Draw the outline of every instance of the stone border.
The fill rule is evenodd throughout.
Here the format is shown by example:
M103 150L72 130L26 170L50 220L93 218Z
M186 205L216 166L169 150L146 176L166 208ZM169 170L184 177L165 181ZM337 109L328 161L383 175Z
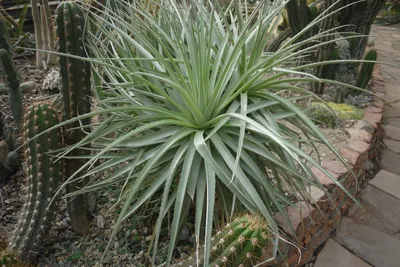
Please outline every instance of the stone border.
M292 207L288 207L287 210L292 226L295 231L298 241L296 245L301 249L301 258L298 249L291 245L283 245L283 249L288 252L288 257L286 263L281 263L272 266L288 266L290 267L301 266L310 261L316 249L326 242L334 230L338 227L341 217L354 203L345 192L341 189L319 170L314 167L311 170L327 190L331 196L332 201L329 200L327 195L321 190L316 188L311 189L310 195L314 198L310 201L301 201L296 204L297 208ZM349 163L354 173L358 177L356 182L356 179L340 161L323 161L322 166L326 168L348 191L355 195L361 190L364 179L364 175L368 167L368 161L376 157L379 152L378 146L384 134L383 128L381 126L384 103L381 98L385 97L385 89L384 80L380 70L380 67L376 65L372 75L372 90L378 97L374 96L371 104L365 110L363 119L356 122L355 126L345 129L350 136L347 147L340 149L340 153ZM296 240L292 233L292 229L283 219L282 215L278 213L275 217L287 236L291 240Z

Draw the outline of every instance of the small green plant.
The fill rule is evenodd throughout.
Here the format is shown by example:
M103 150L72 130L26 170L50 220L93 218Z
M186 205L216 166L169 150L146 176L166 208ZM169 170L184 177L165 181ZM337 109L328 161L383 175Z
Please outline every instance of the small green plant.
M209 266L222 266L233 267L237 266L244 267L250 267L258 264L262 254L262 250L267 245L271 238L271 237L267 229L267 224L262 217L255 215L245 215L236 219L215 234L212 238L211 246L212 246ZM173 265L174 267L183 266L183 267L198 266L204 266L202 252L192 254L188 259Z
M375 62L363 62L361 66L361 69L358 75L358 78L356 84L357 87L364 89L366 88L372 76L373 69L375 65ZM373 49L369 51L368 52L363 59L366 61L376 61L377 59L377 51ZM355 93L360 93L360 91L356 91Z
M18 127L21 122L23 110L22 102L22 98L19 90L20 82L20 77L12 60L9 52L4 49L0 49L0 66L2 70L1 72L4 79L9 88L9 102L14 120Z
M64 56L60 56L60 71L62 79L63 120L68 120L90 112L90 63ZM81 7L77 4L71 1L65 1L60 4L56 11L56 17L57 35L59 42L59 52L71 55L85 57L86 55L82 38L84 25L83 14ZM89 233L90 224L88 220L87 199L82 195L68 201L68 211L72 225L75 231L83 235ZM65 126L65 145L72 145L79 142L84 138L85 134L81 127L81 123L85 126L90 124L90 119L85 119ZM66 176L68 177L74 174L86 161L71 159L65 161L66 167ZM74 191L85 185L85 180L68 185L67 191ZM70 156L83 156L88 154L87 146L85 150L76 150L71 152Z
M323 104L317 103L319 104L313 104L309 109L306 114L313 120L315 124L325 126L330 128L334 128L340 123L340 119L334 111Z
M316 124L323 125L332 128L336 127L341 121L353 119L354 120L358 120L362 119L364 112L363 110L350 105L344 104L339 104L331 102L324 103L314 102L311 107L307 112L307 115L312 119L313 119Z
M25 205L22 210L21 218L17 226L9 246L10 250L20 257L21 259L28 260L35 258L44 236L48 231L51 225L56 205L56 202L51 202L55 192L63 179L63 170L62 161L58 161L54 162L52 157L48 153L56 150L61 147L62 139L61 128L49 131L47 130L59 123L57 113L52 107L45 103L39 103L31 106L26 113L23 128L23 135L26 142L26 148L25 153L27 164L27 188ZM37 137L36 136L41 133L45 133Z
M8 52L11 53L11 47L9 42L9 38L8 29L6 25L6 23L2 15L0 15L0 49L4 49Z

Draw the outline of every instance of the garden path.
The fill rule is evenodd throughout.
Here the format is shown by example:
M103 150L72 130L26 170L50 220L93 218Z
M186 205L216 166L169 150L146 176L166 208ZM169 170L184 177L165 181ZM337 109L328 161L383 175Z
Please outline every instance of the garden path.
M370 266L379 267L400 267L400 261L400 69L392 66L382 65L381 71L385 81L386 93L386 98L391 104L391 108L387 103L384 108L384 123L385 137L384 141L385 147L382 153L381 164L381 169L377 174L360 193L358 198L365 210L355 205L351 208L348 215L342 219L335 236L328 241L318 256L315 267L366 267ZM395 65L400 67L400 28L374 25L371 32L378 54L378 60Z

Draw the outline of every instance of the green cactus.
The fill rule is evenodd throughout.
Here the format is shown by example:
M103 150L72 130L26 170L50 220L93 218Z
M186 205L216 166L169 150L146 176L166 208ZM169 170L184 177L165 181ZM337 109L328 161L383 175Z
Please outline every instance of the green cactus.
M9 44L8 28L7 27L3 17L0 14L0 49L4 49L8 52L11 53L11 48Z
M266 222L261 217L254 215L246 215L236 219L232 223L227 225L212 238L212 245L209 266L230 266L228 267L238 266L243 267L256 265L262 254L262 248L267 244L270 239L270 235L268 232ZM204 255L199 255L194 254L186 260L178 263L172 266L203 266L202 262L203 256ZM197 258L201 262L195 262Z
M310 20L310 10L307 4L307 0L291 0L287 3L286 8L288 13L288 17L291 31L293 36L300 32L305 26L309 24Z
M18 73L12 60L9 52L4 49L0 49L0 66L2 70L1 72L4 79L9 88L9 102L11 109L12 115L18 127L20 123L22 118L23 107L22 102L22 98L19 90L20 82L20 78Z
M368 83L371 78L374 66L375 66L375 62L363 62L361 68L356 84L356 86L361 88L364 89L367 87ZM370 61L376 61L377 59L377 51L375 50L370 50L366 55L363 60ZM360 91L357 91L353 93L360 93Z
M62 141L62 136L60 128L50 131L46 130L58 124L59 122L56 111L49 104L41 103L32 105L26 113L23 128L23 134L26 141L27 179L27 199L22 211L21 219L18 224L9 246L10 250L22 259L27 260L34 258L39 248L44 236L50 228L56 205L56 202L51 202L55 192L63 180L62 161L54 161L48 153L61 147ZM45 131L46 133L33 139L35 136Z
M74 59L67 56L60 56L60 71L62 78L63 115L64 121L86 113L90 112L90 64L81 60ZM86 57L83 41L82 42L84 24L83 13L79 5L70 1L65 1L60 4L56 11L56 16L57 34L59 41L59 52L61 53ZM89 226L86 196L80 195L68 202L68 210L72 226L74 230L83 235L89 233ZM76 122L65 126L65 144L72 145L78 142L84 138L85 134L80 128L80 123ZM75 173L84 163L80 160L69 160L65 162L66 166L66 174L68 178ZM83 186L86 181L82 181L78 183L71 183L67 188L68 192L75 191ZM80 156L88 152L81 150L71 151L72 156ZM90 118L80 122L84 125L90 125Z
M332 36L325 36L321 38L321 42L329 44L327 44L318 48L316 54L316 62L323 62L329 60L332 55L332 48L333 44L328 42L335 38ZM327 78L328 73L330 65L323 65L321 66L317 66L314 71L314 75L319 78ZM323 20L321 30L326 31L335 27L335 16L331 14L331 16ZM311 85L312 91L317 94L324 94L325 84L320 82L312 82ZM325 4L326 8L330 7L334 1L332 0L326 0Z

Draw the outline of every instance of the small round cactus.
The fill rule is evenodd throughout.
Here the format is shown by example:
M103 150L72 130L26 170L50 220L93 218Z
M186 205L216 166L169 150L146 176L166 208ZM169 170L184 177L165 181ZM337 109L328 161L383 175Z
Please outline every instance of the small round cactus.
M232 267L236 266L244 267L248 267L256 265L262 254L262 248L267 244L270 237L267 227L267 223L260 216L254 215L246 215L239 217L231 223L227 225L220 231L213 236L211 244L210 266L214 267L223 266L227 266ZM183 266L187 267L196 266L203 266L202 260L205 255L198 255L194 254L187 259L172 266ZM200 262L195 262L197 258Z

